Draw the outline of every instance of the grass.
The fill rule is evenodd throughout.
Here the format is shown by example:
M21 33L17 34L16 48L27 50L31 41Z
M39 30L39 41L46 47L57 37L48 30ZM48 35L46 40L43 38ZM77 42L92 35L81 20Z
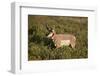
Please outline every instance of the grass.
M88 58L88 37L87 39L88 33L88 18L86 17L76 17L60 16L49 16L29 15L28 18L28 60L45 60L62 59L73 59ZM47 29L46 28L46 24L47 24L55 30L57 34L72 34L76 36L76 47L74 49L70 47L66 46L56 49L58 48L55 48L55 47L52 41L52 40L46 38L47 34L49 33Z

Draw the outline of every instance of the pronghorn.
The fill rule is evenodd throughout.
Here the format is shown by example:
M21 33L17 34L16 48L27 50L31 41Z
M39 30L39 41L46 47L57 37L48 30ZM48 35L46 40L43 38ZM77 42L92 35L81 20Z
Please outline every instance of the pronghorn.
M76 41L76 37L74 35L70 34L56 34L56 32L52 29L48 30L50 31L49 35L46 37L52 39L56 48L59 48L63 46L70 46L70 44L72 48L75 48Z

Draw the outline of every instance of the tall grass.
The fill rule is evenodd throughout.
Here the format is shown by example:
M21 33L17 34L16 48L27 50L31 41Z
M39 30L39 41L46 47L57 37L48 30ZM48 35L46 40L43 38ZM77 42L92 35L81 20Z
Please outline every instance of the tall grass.
M88 42L87 44L88 40L87 36L88 34L88 27L87 29L88 23L88 18L86 17L76 17L60 16L45 16L33 15L29 15L28 18L28 60L45 60L62 59L72 59L87 58L88 56ZM55 30L57 34L68 34L66 33L75 35L77 40L76 41L76 47L74 49L70 47L66 46L56 49L58 48L55 48L54 43L53 44L52 40L46 38L47 34L49 33L47 29L46 28L46 24L47 24Z

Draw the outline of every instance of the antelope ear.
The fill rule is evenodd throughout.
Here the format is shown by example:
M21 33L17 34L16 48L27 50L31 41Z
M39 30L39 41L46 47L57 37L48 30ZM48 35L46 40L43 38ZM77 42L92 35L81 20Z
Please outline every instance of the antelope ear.
M55 31L53 28L52 30L53 34Z
M52 30L53 34L56 34L55 30Z

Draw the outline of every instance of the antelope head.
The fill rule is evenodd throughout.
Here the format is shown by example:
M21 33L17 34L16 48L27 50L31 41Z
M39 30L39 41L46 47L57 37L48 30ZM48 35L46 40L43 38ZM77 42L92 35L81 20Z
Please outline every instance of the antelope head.
M49 32L49 35L48 33L47 38L51 38L52 39L55 34L55 30L49 27L48 28L48 24L46 27Z
M54 34L55 36L55 31L53 30L48 34L47 38L49 38L53 39Z

